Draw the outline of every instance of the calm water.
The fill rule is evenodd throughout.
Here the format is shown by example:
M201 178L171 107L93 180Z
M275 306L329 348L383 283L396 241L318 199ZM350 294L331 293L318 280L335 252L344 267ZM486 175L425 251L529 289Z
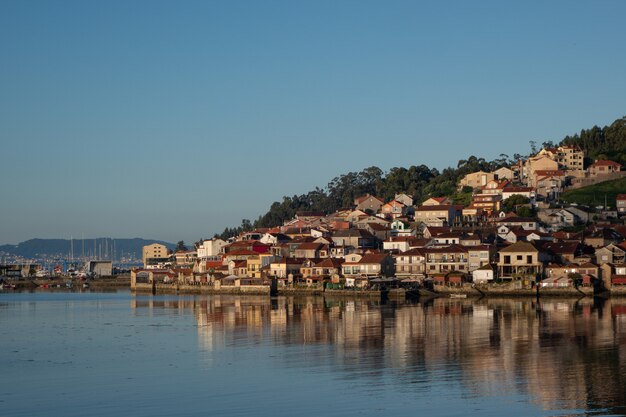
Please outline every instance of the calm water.
M0 416L120 416L380 416L504 416L626 415L626 301L560 300L459 300L441 299L413 304L302 298L175 296L134 296L129 293L1 293L0 297Z

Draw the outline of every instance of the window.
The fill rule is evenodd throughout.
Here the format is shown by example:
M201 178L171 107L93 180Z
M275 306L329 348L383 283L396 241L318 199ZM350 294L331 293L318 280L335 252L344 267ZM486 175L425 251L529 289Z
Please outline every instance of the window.
M532 264L533 263L532 256L533 255L527 255L526 259L526 263L528 264Z
M511 262L511 257L507 255L505 256L504 257L504 263L506 264L510 264Z
M521 255L517 255L516 258L519 262L520 261L523 259L523 256Z

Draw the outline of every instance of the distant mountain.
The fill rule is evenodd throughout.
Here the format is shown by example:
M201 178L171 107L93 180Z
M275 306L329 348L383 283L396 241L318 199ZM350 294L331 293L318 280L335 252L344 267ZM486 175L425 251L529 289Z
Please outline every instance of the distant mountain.
M140 238L125 239L103 238L90 239L31 239L20 243L16 245L0 245L0 253L14 255L32 259L36 258L55 257L67 257L71 256L73 246L73 254L74 258L80 258L81 256L96 257L104 259L112 259L114 253L117 260L124 256L129 257L131 256L140 259L142 254L142 247L154 243L160 243L173 250L176 245L171 243L157 240L148 240Z

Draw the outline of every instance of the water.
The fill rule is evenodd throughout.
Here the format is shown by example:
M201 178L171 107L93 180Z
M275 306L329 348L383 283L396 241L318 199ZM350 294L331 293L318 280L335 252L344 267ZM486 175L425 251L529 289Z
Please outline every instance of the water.
M122 415L145 416L415 416L545 416L626 415L626 300L597 301L509 299L459 300L441 299L417 303L382 303L369 301L311 298L211 296L135 296L129 293L0 293L0 416L101 416Z

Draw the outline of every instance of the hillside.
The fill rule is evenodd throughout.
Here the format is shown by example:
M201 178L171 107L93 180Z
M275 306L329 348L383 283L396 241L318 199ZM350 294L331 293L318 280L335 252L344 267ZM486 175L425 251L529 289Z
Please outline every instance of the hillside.
M622 178L617 180L603 182L578 189L564 192L561 196L561 200L570 203L575 203L583 205L593 206L604 205L606 196L606 202L609 207L615 208L616 204L616 194L626 194L626 178Z
M74 256L77 258L83 255L88 256L93 256L94 254L98 257L111 259L114 251L117 259L123 256L132 256L136 258L141 258L142 247L155 242L163 244L169 248L174 250L175 245L170 243L156 240L148 240L140 238L126 239L100 238L94 239L73 239L73 243L70 239L32 239L22 242L17 245L0 245L0 253L20 256L26 258L61 257L65 257L69 255L73 247Z
M374 165L359 172L351 172L339 176L331 180L326 187L313 190L301 195L284 196L282 200L274 202L267 212L254 221L243 219L240 226L225 229L222 233L215 235L224 239L255 228L279 226L286 220L293 218L298 211L311 211L331 213L343 208L352 206L354 199L367 193L375 195L387 201L393 198L395 193L406 193L413 196L415 203L419 204L429 197L447 196L456 204L464 204L467 199L467 194L459 193L457 189L458 180L466 174L482 170L490 172L502 167L509 167L528 156L516 153L511 157L502 153L499 158L489 161L473 155L466 159L458 161L456 168L450 167L440 172L423 164L408 167L395 167L386 172ZM626 116L602 128L595 126L572 136L567 136L558 142L548 141L541 143L542 147L552 147L556 145L575 145L586 151L585 166L589 165L594 159L610 159L626 166ZM597 204L603 203L605 192L614 205L618 186L614 189L596 192ZM531 155L537 152L535 141L529 141ZM587 201L594 201L593 194Z

